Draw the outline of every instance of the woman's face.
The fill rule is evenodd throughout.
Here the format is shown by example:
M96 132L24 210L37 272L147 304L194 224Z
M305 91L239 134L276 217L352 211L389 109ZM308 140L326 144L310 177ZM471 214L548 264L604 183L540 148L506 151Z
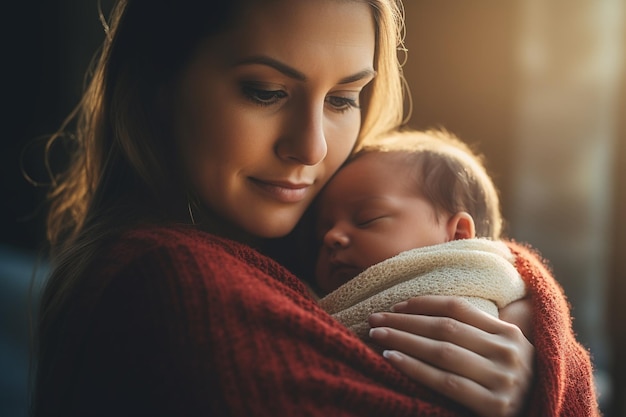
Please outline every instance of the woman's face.
M375 43L374 24L369 4L353 1L320 0L282 0L250 6L236 28L204 43L182 75L174 100L176 133L186 173L194 191L208 209L229 225L233 234L244 233L259 237L278 237L290 232L316 194L349 155L358 136L361 120L359 92L372 80Z

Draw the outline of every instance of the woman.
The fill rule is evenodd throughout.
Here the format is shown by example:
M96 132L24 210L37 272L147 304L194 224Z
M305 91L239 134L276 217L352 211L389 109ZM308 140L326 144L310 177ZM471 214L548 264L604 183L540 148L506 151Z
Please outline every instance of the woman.
M532 376L533 348L515 325L485 317L452 298L428 298L397 308L400 313L377 316L374 325L383 329L373 341L399 353L390 362L373 352L320 309L301 282L261 252L270 239L287 235L294 227L316 194L360 142L396 127L401 122L401 78L395 54L400 32L400 12L392 0L224 0L206 1L128 0L117 3L102 53L77 115L76 146L69 168L52 190L49 230L56 265L42 300L39 359L34 406L34 415L454 415L475 411L482 416L514 415L522 411Z

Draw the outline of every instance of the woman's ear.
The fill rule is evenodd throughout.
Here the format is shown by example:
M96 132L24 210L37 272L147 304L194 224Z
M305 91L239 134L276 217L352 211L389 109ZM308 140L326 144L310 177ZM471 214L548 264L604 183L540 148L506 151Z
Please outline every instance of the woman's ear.
M455 240L473 238L476 236L475 228L475 224L472 216L468 213L463 211L456 214L449 219L446 227L447 231L447 235L449 240Z

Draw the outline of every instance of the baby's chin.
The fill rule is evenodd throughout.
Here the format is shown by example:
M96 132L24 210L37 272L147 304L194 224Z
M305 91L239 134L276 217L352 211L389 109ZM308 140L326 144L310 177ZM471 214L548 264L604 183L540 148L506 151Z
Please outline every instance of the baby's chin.
M326 293L329 293L335 290L356 276L363 271L363 268L357 267L350 265L337 265L326 269L325 273L316 275L317 283L318 287Z

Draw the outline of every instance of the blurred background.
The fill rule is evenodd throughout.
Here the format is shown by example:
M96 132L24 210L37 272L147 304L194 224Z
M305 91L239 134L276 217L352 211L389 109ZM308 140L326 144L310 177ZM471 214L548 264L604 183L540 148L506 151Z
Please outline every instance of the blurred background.
M474 146L486 156L488 167L501 192L504 215L508 221L507 236L531 244L547 258L571 303L579 340L592 352L597 372L597 384L605 416L626 417L626 253L626 8L624 0L512 0L504 1L406 0L405 4L407 23L406 46L408 50L405 68L413 102L410 125L417 128L443 126Z
M602 407L607 417L626 417L626 250L626 34L626 3L622 0L479 0L405 0L407 22L405 71L413 101L409 124L416 128L445 127L486 155L487 166L501 192L508 236L531 244L547 258L571 303L578 337L593 355ZM21 175L24 169L35 182L46 182L41 138L55 131L80 98L86 69L104 36L98 15L98 0L36 0L3 4L4 102L1 161L0 238L0 416L21 417L26 415L29 351L29 313L46 271L43 188L34 187ZM103 10L108 13L112 0L101 0Z

